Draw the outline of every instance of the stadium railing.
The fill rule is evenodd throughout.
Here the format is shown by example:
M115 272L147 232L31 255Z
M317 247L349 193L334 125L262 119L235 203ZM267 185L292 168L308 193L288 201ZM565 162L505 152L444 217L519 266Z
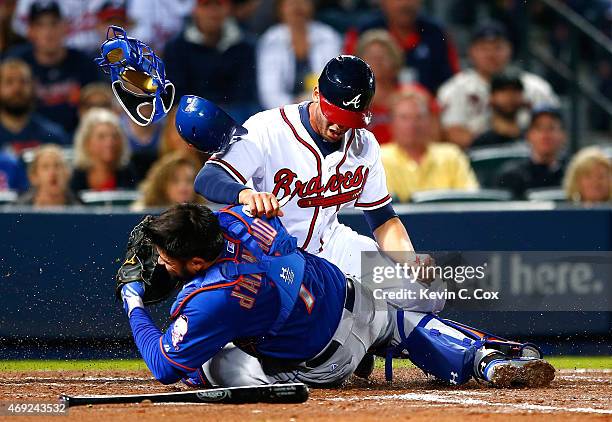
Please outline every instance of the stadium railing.
M79 196L85 205L92 206L129 206L140 197L140 193L135 190L117 190L115 191L80 191Z
M539 188L537 189L531 189L527 190L526 194L526 198L530 201L544 201L565 202L567 199L564 190L559 188Z
M412 203L418 204L427 203L454 202L492 202L507 201L511 200L511 195L508 191L493 189L485 189L481 190L434 190L415 192L412 196Z
M16 192L12 190L8 190L4 191L0 191L0 204L8 204L12 203L17 200L18 196L17 192Z
M508 145L487 147L475 148L469 151L469 156L472 166L481 185L486 187L494 185L495 179L501 167L507 162L523 160L530 157L530 150L525 142L519 142Z

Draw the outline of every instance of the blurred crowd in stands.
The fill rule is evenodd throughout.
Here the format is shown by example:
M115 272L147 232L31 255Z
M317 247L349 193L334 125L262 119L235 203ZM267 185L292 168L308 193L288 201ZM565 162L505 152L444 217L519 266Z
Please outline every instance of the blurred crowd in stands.
M587 146L571 157L567 152L567 128L561 103L567 87L549 74L536 75L522 68L516 56L518 26L514 13L518 0L498 2L450 0L453 22L441 23L429 15L422 0L0 0L0 201L40 207L96 203L96 193L125 192L118 201L138 210L188 201L203 201L193 190L193 180L207 158L186 145L175 129L173 111L160 123L145 127L134 124L117 105L107 78L93 62L109 25L119 25L154 48L165 61L168 78L176 85L178 99L183 94L198 94L220 105L239 122L261 110L310 99L320 71L329 59L341 53L357 54L370 64L377 80L371 129L380 143L390 192L398 202L418 202L419 193L460 191L473 199L490 200L486 192L505 191L504 199L543 199L593 204L612 201L612 146ZM612 34L612 0L566 0L567 4L590 21L609 38ZM551 29L548 43L556 55L564 55L568 27L535 8L532 12L536 23ZM600 93L612 99L612 59L586 49L584 53L592 63ZM464 25L471 32L460 49L450 28ZM595 113L595 129L610 131L610 117Z

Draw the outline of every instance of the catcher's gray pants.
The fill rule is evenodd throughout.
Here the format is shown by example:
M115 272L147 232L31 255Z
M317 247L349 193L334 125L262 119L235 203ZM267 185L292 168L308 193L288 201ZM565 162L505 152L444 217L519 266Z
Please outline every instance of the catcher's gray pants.
M344 308L339 325L329 344L319 355L330 355L325 351L335 343L335 352L318 363L316 367L308 367L307 363L289 364L281 360L259 359L249 355L233 345L228 345L203 366L204 373L212 384L224 386L235 386L282 382L303 382L310 385L330 385L341 383L352 374L369 348L378 341L390 335L389 315L385 303L377 303L372 294L361 287L361 283L353 280L355 299L352 312ZM316 355L310 362L317 359Z
M330 356L321 360L313 367L309 367L307 363L289 364L281 360L254 358L230 343L203 366L204 374L213 385L228 386L238 386L264 384L280 382L303 382L312 386L332 386L342 383L352 374L368 350L373 346L397 344L399 340L395 310L382 299L376 299L374 293L359 282L354 280L355 300L352 312L345 308L338 327L330 343L319 355ZM406 311L402 323L407 336L423 317L426 313ZM333 342L337 343L332 354L326 352ZM316 355L309 363L318 360Z

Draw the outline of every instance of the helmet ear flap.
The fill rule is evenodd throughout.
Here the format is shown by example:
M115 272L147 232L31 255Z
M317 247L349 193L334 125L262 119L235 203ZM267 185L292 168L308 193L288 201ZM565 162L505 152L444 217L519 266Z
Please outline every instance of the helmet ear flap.
M126 89L121 80L116 80L111 85L112 90L116 98L123 109L131 119L135 123L141 126L145 126L150 123L151 120L141 114L140 109L147 104L151 105L150 96L143 94L138 94Z
M164 92L160 89L153 95L136 93L130 90L125 87L122 80L118 79L111 84L112 91L123 109L134 123L141 126L146 126L157 121L166 115L172 106L174 100L175 88L173 84L167 81L164 88ZM152 106L152 110L149 116L143 115L142 110L145 106Z
M168 113L171 108L172 107L175 95L175 88L173 84L168 81L165 85L165 92L161 93L160 94L161 103L164 113Z

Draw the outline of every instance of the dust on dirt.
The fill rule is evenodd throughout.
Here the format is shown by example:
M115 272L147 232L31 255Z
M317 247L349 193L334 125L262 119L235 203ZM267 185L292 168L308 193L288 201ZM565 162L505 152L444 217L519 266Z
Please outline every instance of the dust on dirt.
M165 404L101 405L70 408L67 420L103 421L110 420L137 422L157 421L164 418L168 420L241 421L328 421L332 422L391 421L419 421L454 422L468 418L472 421L540 420L545 421L612 421L612 371L559 370L550 387L537 389L496 389L472 381L458 388L441 385L427 378L418 369L396 369L394 381L392 385L385 383L383 371L377 369L369 381L354 378L342 389L312 389L308 402L296 405L251 404L247 405L193 404ZM0 402L26 402L30 401L56 403L59 394L77 395L150 393L189 390L185 385L164 386L155 381L147 371L37 371L33 372L6 372L0 374ZM39 416L22 416L19 420L42 420Z

